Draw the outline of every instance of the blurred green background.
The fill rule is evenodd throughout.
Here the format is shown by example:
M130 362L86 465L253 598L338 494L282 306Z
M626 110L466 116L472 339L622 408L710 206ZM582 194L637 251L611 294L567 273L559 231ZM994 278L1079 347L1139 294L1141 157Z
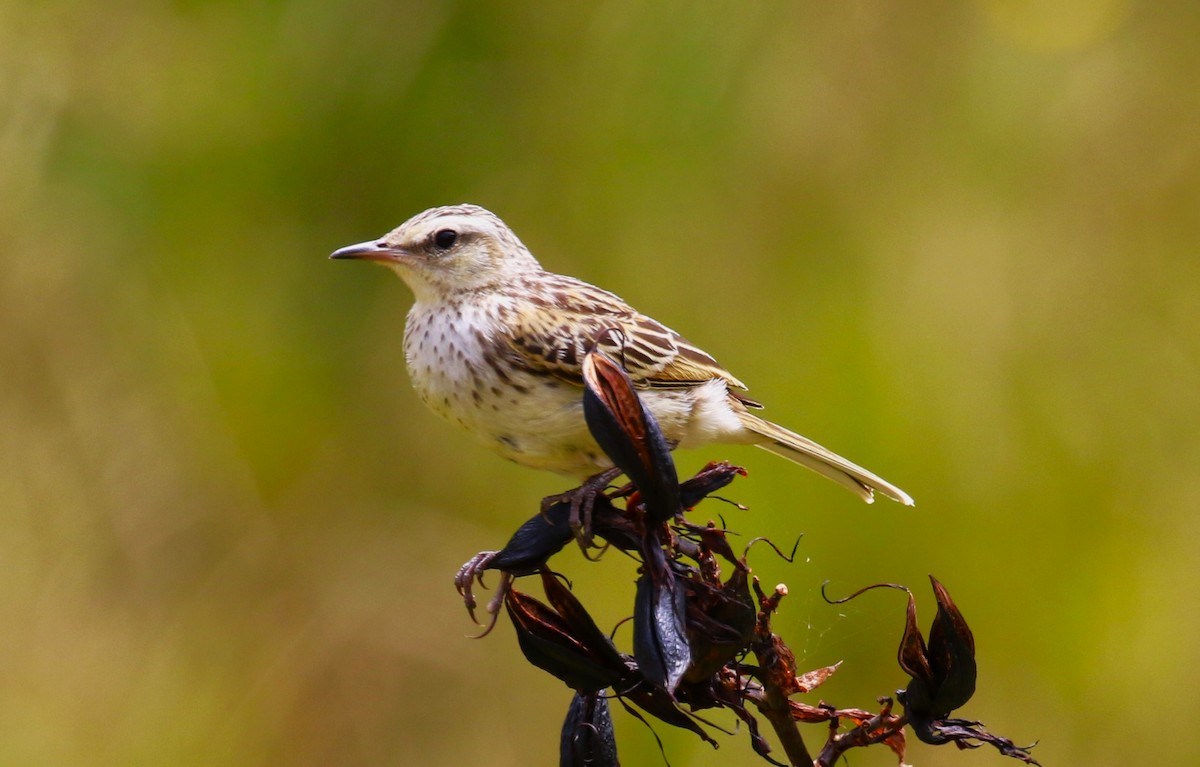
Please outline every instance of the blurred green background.
M893 658L903 622L903 597L882 592L833 608L816 595L825 578L837 594L882 579L916 586L924 627L933 615L926 572L945 581L978 636L980 691L962 713L1036 749L1046 765L1182 764L1197 753L1187 722L1200 680L1198 581L1200 418L1200 7L1188 2L683 3L387 2L0 2L0 763L28 765L233 764L553 764L568 690L520 659L508 624L477 642L450 579L468 555L500 544L563 480L503 463L424 410L408 387L400 348L409 291L384 269L325 260L335 247L375 237L430 205L475 201L503 216L548 267L606 286L706 347L768 403L770 415L879 472L917 497L915 511L882 501L868 508L834 485L751 448L681 454L681 470L729 457L752 471L726 492L751 511L710 503L697 517L724 514L731 528L802 546L792 566L759 549L751 561L766 583L791 586L777 625L807 667L847 661L817 698L864 708L904 683ZM608 626L629 613L633 572L621 556L592 566L570 551L558 562ZM759 765L743 732L718 751L660 725L672 765ZM616 716L624 765L662 765L652 735L621 711ZM1003 765L999 755L913 745L909 760L924 765ZM853 755L855 765L894 764L881 749Z

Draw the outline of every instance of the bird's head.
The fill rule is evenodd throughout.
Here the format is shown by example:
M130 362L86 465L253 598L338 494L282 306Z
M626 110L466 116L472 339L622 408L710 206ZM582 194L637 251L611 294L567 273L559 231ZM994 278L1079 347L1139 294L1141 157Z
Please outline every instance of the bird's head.
M410 286L418 300L435 300L450 297L457 293L502 285L519 273L541 269L536 260L502 220L484 208L464 204L430 209L415 216L379 239L341 248L329 257L336 259L359 259L375 261L391 268Z

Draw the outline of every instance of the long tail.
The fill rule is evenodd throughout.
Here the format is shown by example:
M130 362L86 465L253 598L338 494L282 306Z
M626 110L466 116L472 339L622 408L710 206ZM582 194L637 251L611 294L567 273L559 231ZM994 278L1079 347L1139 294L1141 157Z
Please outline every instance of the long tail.
M915 505L913 499L902 490L872 473L808 439L751 413L742 411L738 415L744 427L754 435L752 442L757 446L812 470L850 489L869 503L874 501L874 490L907 506Z

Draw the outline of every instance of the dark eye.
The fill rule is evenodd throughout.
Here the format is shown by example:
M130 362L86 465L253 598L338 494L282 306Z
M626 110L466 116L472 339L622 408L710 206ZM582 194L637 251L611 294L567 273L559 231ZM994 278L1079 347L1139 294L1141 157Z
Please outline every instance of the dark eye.
M447 250L454 246L458 238L458 233L452 229L443 229L438 231L434 234L433 241L436 247L441 250Z

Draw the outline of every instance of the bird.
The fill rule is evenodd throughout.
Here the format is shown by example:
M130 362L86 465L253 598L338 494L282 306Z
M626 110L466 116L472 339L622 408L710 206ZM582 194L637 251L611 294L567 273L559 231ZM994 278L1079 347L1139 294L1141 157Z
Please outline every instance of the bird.
M714 444L752 444L814 471L872 502L876 492L910 507L914 500L897 486L811 440L756 414L764 407L746 394L747 387L709 354L657 320L639 312L616 295L578 279L546 270L500 217L475 204L434 207L416 215L378 239L339 248L329 258L374 261L391 269L408 285L415 298L405 322L403 346L408 374L419 399L438 415L461 426L494 451L518 464L576 478L613 476L612 464L588 431L582 405L584 356L594 349L620 362L672 448L691 448Z

